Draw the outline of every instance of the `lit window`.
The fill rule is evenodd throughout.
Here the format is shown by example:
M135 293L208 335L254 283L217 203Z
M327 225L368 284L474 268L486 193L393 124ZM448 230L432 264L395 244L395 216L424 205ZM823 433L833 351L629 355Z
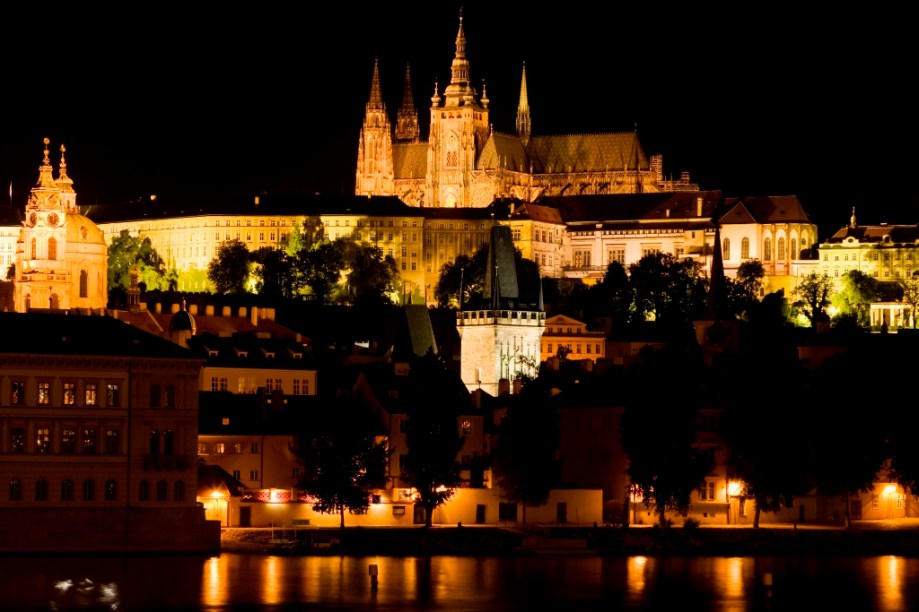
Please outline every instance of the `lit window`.
M51 383L48 381L39 381L38 384L38 405L49 405L51 402Z
M74 405L76 401L76 383L72 382L65 382L63 386L63 405Z
M84 404L87 406L93 406L97 405L97 385L94 383L86 383L84 390Z

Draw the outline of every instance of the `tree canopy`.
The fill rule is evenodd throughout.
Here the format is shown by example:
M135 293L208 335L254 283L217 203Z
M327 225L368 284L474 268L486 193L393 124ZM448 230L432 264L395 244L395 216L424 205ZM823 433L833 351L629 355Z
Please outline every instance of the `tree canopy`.
M419 384L409 401L406 437L407 451L401 477L416 490L416 501L425 511L425 525L432 526L433 513L436 508L449 500L461 482L458 455L465 442L464 436L460 433L458 419L463 410L468 408L468 391L456 375L448 370L442 359L430 352L425 356L411 361L411 374Z
M216 293L223 294L241 294L246 292L250 273L250 254L245 244L237 239L231 239L220 246L215 256L208 265L207 277L214 287Z
M382 431L368 409L352 398L327 407L308 430L300 432L292 449L303 467L298 485L314 499L312 509L319 512L340 514L340 527L345 527L345 512L364 515L370 506L372 489L385 487L388 452Z
M799 278L799 284L792 290L792 295L795 300L792 304L792 309L795 314L800 314L807 318L811 326L815 327L817 322L828 320L826 310L830 306L833 289L832 279L825 273L812 272Z

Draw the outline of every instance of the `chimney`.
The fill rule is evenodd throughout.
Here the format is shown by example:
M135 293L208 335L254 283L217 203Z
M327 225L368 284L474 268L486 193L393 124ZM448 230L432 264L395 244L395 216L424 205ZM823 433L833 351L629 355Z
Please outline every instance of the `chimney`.
M213 316L214 314L214 306L212 305L206 305L205 308L205 315L208 316Z
M230 306L223 306L222 309L222 316L225 317L230 317L231 315L231 310Z
M238 310L238 317L243 319L247 317L247 311L246 307L239 307Z
M250 311L250 321L253 326L258 326L259 315L258 308L252 307Z
M174 314L180 311L181 309L181 305L177 303L173 303L171 306L171 313Z
M158 302L155 305L154 313L158 315L162 314L162 303Z
M703 198L698 196L697 201L697 216L701 217L702 216L703 206Z
M196 304L190 304L188 310L190 314L194 316L198 315L198 305Z
M510 393L510 382L507 378L503 378L499 380L498 393L499 397L507 395Z

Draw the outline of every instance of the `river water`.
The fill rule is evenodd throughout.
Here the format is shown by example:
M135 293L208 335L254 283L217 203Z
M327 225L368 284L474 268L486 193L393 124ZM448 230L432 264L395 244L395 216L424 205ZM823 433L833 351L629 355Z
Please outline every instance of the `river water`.
M517 611L716 610L720 611L783 610L907 611L919 609L919 558L892 556L864 557L606 557L589 554L552 554L510 557L385 557L287 556L227 553L211 557L160 556L50 557L0 557L0 610L122 610L128 612L159 610L220 611L345 610L417 611ZM376 565L377 576L375 588L369 572Z

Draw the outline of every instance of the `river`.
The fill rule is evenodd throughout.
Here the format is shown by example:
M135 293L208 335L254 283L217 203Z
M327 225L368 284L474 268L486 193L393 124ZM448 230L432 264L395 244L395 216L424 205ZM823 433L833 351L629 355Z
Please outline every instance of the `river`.
M3 610L119 610L129 612L160 610L212 611L351 610L471 612L557 610L569 611L656 610L707 610L730 611L767 610L832 610L887 611L919 609L919 558L893 556L861 557L817 556L793 557L607 557L590 554L543 554L509 557L391 557L279 556L227 552L217 556L0 557L0 590ZM371 566L377 567L376 586L371 577Z

